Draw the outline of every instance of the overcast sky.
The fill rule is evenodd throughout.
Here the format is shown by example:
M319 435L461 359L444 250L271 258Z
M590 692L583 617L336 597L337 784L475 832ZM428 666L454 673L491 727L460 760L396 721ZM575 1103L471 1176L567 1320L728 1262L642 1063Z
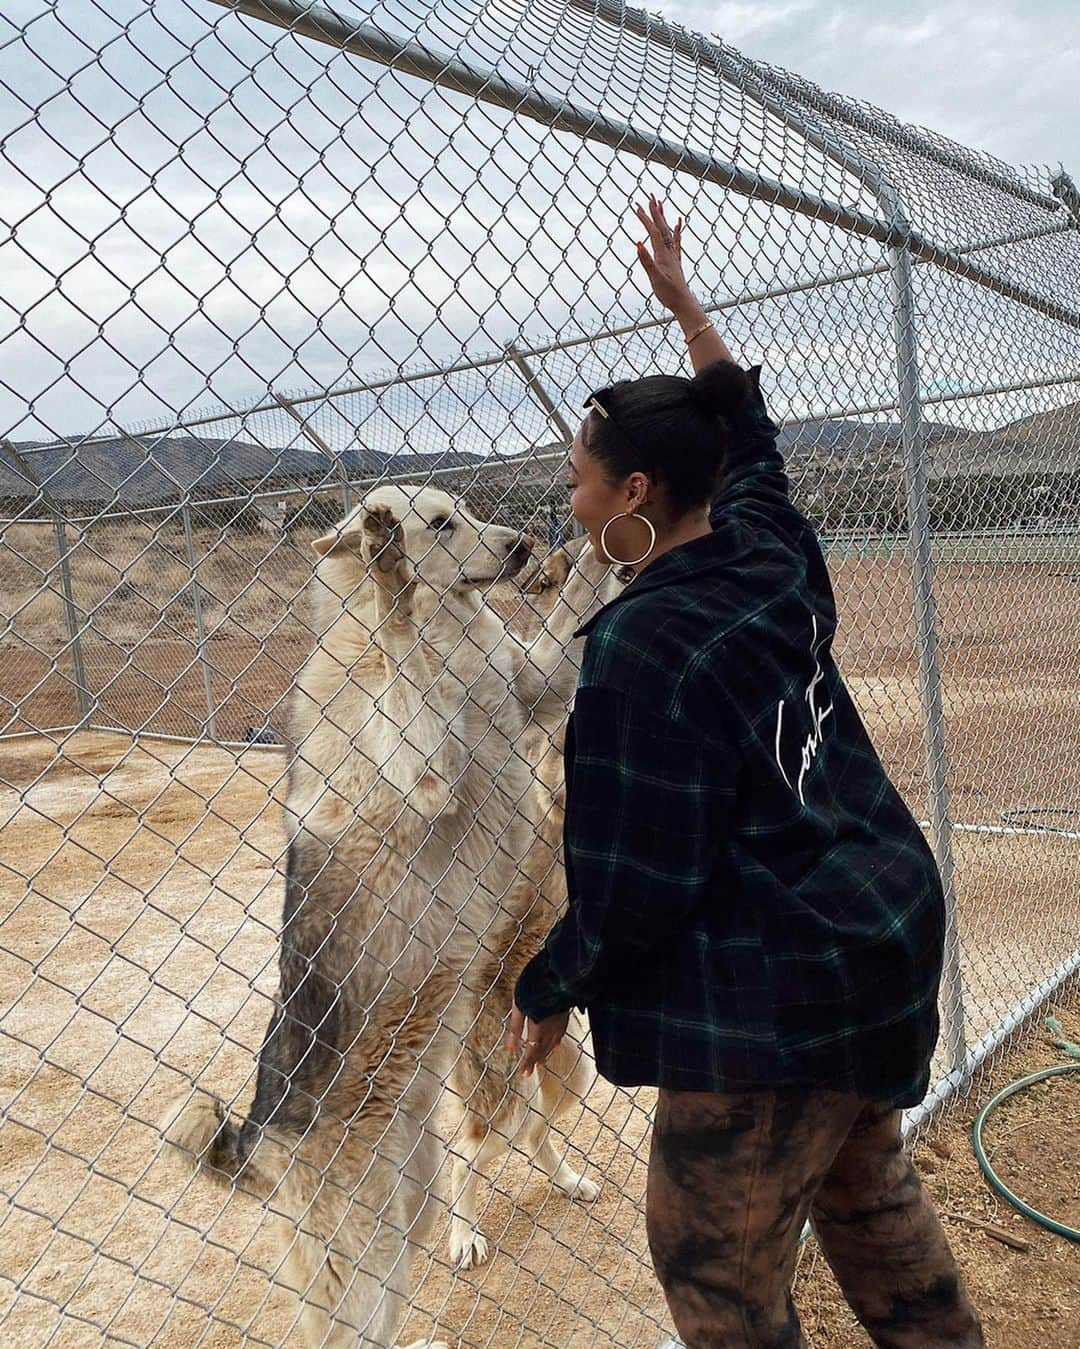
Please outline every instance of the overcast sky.
M705 34L718 36L748 55L802 74L825 88L870 101L907 122L922 125L1017 164L1061 163L1080 182L1080 0L718 0L680 0L655 7L663 14Z
M240 408L273 392L335 388L388 368L438 365L497 352L509 341L542 344L625 325L657 310L634 254L631 200L654 188L690 217L686 253L700 294L739 295L880 263L880 249L814 218L727 191L689 163L674 169L431 86L200 0L6 0L0 11L0 222L0 273L0 432L20 441L118 426L167 425L212 402ZM942 0L939 4L811 0L680 0L662 13L758 58L1016 163L1063 163L1080 179L1075 88L1080 0ZM712 74L552 0L335 0L337 6L472 62L592 117L590 110L685 149L870 213L879 209L865 188ZM746 354L782 353L788 415L886 405L893 383L888 285L881 278L727 312L727 332ZM940 319L922 330L923 387L949 393L982 377L986 336L1013 325L1012 360L1045 374L1049 356L1075 369L1073 342L923 269L924 305ZM1004 197L988 202L971 183L903 155L887 163L917 228L950 248L1030 226L1031 209ZM518 379L498 398L491 382L474 374L445 381L444 411L425 392L423 427L412 410L389 411L382 436L422 450L458 441L471 426L480 445L519 448L505 429ZM681 346L618 341L555 353L539 371L568 411L619 367L627 375L683 358ZM1032 251L992 261L1048 280ZM360 434L358 411L323 434ZM296 426L277 413L276 444ZM518 437L534 438L532 404Z

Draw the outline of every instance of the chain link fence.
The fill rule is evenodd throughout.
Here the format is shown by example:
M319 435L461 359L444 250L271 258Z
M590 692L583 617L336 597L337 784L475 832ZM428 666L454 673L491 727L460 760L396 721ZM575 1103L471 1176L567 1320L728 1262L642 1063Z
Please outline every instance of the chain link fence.
M950 933L935 1084L911 1128L969 1084L1010 1031L1080 965L1077 846L1080 841L1080 199L1067 174L1015 169L650 16L601 0L402 5L21 0L0 18L0 129L5 225L0 378L3 627L0 750L5 1191L0 1313L3 1340L37 1344L400 1344L441 1334L462 1345L655 1346L668 1332L643 1233L645 1141L653 1097L596 1083L583 1024L544 1096L527 1100L498 1045L514 977L566 897L560 862L562 699L539 728L508 730L496 659L467 642L446 650L432 609L389 689L368 588L345 599L311 547L377 487L452 493L477 520L477 558L528 530L542 563L484 592L501 633L567 638L566 615L609 594L613 579L569 572L576 552L563 465L584 397L613 378L686 368L681 336L647 305L626 225L629 201L654 189L684 215L691 283L744 363L761 362L797 499L825 540L841 613L838 660L887 767L930 836L947 886ZM260 1160L222 1187L161 1155L162 1111L200 1086L244 1116L274 995L290 835L333 800L339 825L318 874L350 870L351 917L326 920L352 1037L332 1080L352 1112L314 1110L292 1155ZM395 720L400 745L437 685L416 680L415 653L460 677L502 741L502 761L472 740L489 790L474 826L439 864L385 790L404 770L364 756ZM215 1118L202 1136L211 1161L225 1146ZM467 940L446 915L455 906L475 923ZM288 741L308 772L287 776Z

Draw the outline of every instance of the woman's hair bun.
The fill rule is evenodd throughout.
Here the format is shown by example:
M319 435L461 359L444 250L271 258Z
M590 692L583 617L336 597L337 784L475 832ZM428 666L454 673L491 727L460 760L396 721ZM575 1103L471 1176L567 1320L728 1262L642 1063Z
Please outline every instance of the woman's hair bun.
M750 389L748 377L741 367L728 360L718 360L704 367L688 381L690 401L706 415L728 416L742 405L748 397Z

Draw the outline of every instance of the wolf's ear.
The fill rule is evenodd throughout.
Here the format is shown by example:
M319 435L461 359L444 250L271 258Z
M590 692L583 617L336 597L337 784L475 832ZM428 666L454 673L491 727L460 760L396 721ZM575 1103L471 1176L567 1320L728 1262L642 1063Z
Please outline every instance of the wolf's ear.
M319 559L338 550L348 550L359 554L361 550L361 532L356 528L355 522L347 521L329 533L312 541L310 546Z
M322 558L332 551L341 541L341 535L336 531L311 541L311 548L318 557Z
M322 558L339 549L348 550L368 561L372 555L382 553L388 543L395 543L395 555L401 551L403 534L401 524L390 507L383 505L376 505L347 519L329 533L312 541L311 546L317 557ZM380 566L385 570L390 559L385 553Z

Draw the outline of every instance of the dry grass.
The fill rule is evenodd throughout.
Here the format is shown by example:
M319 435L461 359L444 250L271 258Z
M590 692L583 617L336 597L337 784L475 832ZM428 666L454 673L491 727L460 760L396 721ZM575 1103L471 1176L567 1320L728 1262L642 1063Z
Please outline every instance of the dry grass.
M181 524L131 521L68 528L72 588L94 723L189 736L201 735L208 714L191 576ZM307 621L306 589L312 577L311 530L282 535L203 529L193 532L199 596L219 736L232 739L276 713L314 639ZM11 621L1 636L0 714L6 709L9 732L72 725L77 719L74 671L53 527L14 525L0 539L0 600ZM536 607L509 584L495 587L491 597L507 616L519 612L518 627L536 626Z
M75 605L91 629L86 638L130 648L152 637L194 639L191 575L181 521L131 521L67 528ZM192 533L206 628L211 633L225 621L239 631L260 635L267 632L267 615L294 609L311 572L310 531L285 538L271 534L199 529ZM55 537L51 526L14 525L5 531L0 549L0 593L7 613L17 614L13 635L44 650L55 650L62 637L64 616Z
M308 537L199 530L195 542L207 642L203 660L197 647L190 578L178 521L154 529L131 521L93 526L80 536L71 530L73 582L77 607L90 624L81 644L96 724L198 736L207 723L206 678L210 679L218 736L238 739L248 726L272 723L312 642L304 593L312 571ZM989 821L1006 809L1080 800L1080 738L1075 711L1080 691L1080 588L1075 574L1054 564L1003 566L951 563L937 567L937 591L950 775L958 819ZM850 558L830 564L842 620L835 651L884 760L914 809L925 814L925 768L909 567L900 559ZM68 725L77 721L70 652L59 655L67 641L52 532L48 527L12 526L0 545L0 596L13 618L1 650L0 690L13 730ZM522 633L535 630L539 605L500 585L490 598Z

